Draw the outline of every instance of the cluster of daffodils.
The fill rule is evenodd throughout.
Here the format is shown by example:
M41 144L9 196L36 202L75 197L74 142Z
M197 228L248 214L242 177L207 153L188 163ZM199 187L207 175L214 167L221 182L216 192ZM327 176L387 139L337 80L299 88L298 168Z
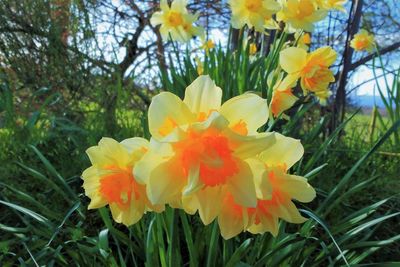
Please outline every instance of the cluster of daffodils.
M98 145L86 150L92 165L82 173L84 191L90 199L89 209L96 209L108 205L115 221L129 226L139 221L146 212L163 212L166 206L183 210L190 215L198 213L205 226L217 219L222 236L227 240L242 232L278 234L279 219L294 223L305 222L292 200L305 203L313 200L316 194L305 178L290 174L290 168L301 159L304 151L300 141L275 133L257 131L266 124L270 114L277 117L293 106L298 99L292 92L298 86L305 96L312 94L324 105L330 95L329 84L335 80L330 68L336 60L336 52L328 46L308 52L314 23L325 17L328 11L333 9L344 11L345 0L230 0L233 28L241 28L247 26L261 32L271 28L278 29L285 25L283 29L294 36L295 41L288 41L279 53L279 66L272 73L273 84L267 84L273 94L269 102L253 92L234 97L222 104L222 90L207 76L203 76L204 66L197 58L197 71L200 76L186 88L184 100L169 92L163 92L153 97L148 112L149 130L151 134L150 141L137 137L118 142L110 138L102 138ZM194 24L199 16L188 13L186 0L174 0L170 6L166 0L160 2L161 11L154 13L151 19L152 26L160 25L160 32L163 38L186 42L197 35L203 40L203 48L207 53L216 46L212 41L204 38L204 30ZM373 36L362 29L350 43L356 51L371 51L375 46ZM249 43L249 53L253 58L257 53L257 44Z
M289 32L307 31L312 32L315 23L325 18L330 10L339 10L345 12L344 6L348 0L228 0L232 15L231 23L233 28L242 29L246 24L249 28L253 28L259 32L265 32L266 29L278 29L280 23L285 24L285 30ZM174 40L182 42L186 42L195 36L204 37L204 30L194 24L197 20L200 14L192 14L186 9L187 4L187 0L176 0L169 6L167 0L160 0L160 7L161 11L154 13L151 19L151 23L154 27L160 25L160 32L165 41L170 37Z
M300 141L276 133L256 132L267 122L269 112L266 100L255 94L248 93L232 98L221 105L222 91L208 76L200 76L186 88L184 100L169 92L163 92L153 97L148 112L149 129L152 136L149 142L141 138L132 138L119 142L109 138L103 138L98 145L87 150L92 166L85 170L82 175L86 195L91 199L89 210L109 205L115 221L128 225L135 224L147 211L162 212L166 205L183 210L189 214L198 213L205 226L217 219L223 238L228 239L244 231L255 233L270 232L277 236L279 219L294 223L301 223L305 221L292 201L309 202L315 197L315 191L307 182L306 178L290 174L289 170L302 156L304 151Z

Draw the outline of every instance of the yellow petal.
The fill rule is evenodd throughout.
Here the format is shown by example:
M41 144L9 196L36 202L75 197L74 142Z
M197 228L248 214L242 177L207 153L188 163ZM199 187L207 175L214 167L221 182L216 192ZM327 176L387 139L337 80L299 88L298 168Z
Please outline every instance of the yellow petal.
M283 219L288 222L293 223L302 223L306 221L307 219L303 217L302 217L297 208L293 203L292 201L288 201L288 202L281 205L277 206L277 214L279 214L279 217Z
M200 190L195 193L195 197L197 198L197 202L199 214L202 221L205 226L209 224L217 217L221 210L225 187L221 186L215 186L213 187L205 187L204 189Z
M194 215L197 211L199 207L198 198L193 194L191 195L187 196L182 196L182 207L186 213L191 214L189 215Z
M184 175L178 163L172 160L170 160L160 164L152 170L148 179L146 187L149 200L153 205L160 204L166 204L176 200L176 197L181 195L182 190L185 185L186 181L183 179Z
M129 157L128 153L121 144L114 140L115 139L103 137L99 142L98 146L93 146L86 150L92 164L99 166L109 165L120 166L124 167L125 163L129 162Z
M219 110L220 106L221 106L222 92L221 88L217 87L208 75L203 75L198 77L195 81L186 88L185 95L183 102L187 105L192 112L198 116L201 114L199 113L208 114L214 110Z
M124 225L129 226L136 223L137 222L141 219L144 213L145 209L144 202L142 201L136 201L134 197L132 197L132 202L127 209L128 210L121 210L118 206L118 205L114 203L110 204L110 209L114 220L119 223L123 223Z
M246 160L252 170L254 183L255 185L256 195L258 199L262 199L264 200L271 199L272 195L272 186L269 181L268 176L267 178L268 173L266 170L265 165L262 161L257 158L253 158Z
M298 176L286 174L281 177L280 176L279 183L280 191L284 191L285 192L292 198L305 203L310 202L315 198L316 194L315 189L309 184L308 183L306 178L299 176Z
M183 103L181 99L175 95L166 91L154 96L148 110L149 128L151 134L155 138L160 140L169 135L176 127L187 124L194 121L194 117L189 110L187 106Z
M256 207L257 203L257 199L256 194L255 187L253 179L253 174L249 164L244 161L238 160L237 163L239 172L233 176L229 178L228 187L229 192L231 193L236 203L242 206L247 207Z
M149 143L146 139L138 137L133 137L135 138L124 139L126 140L121 141L121 144L127 149L129 153L131 153L138 150L144 150L144 151L148 149Z
M200 182L199 178L200 170L200 166L198 165L191 167L188 172L188 178L187 176L188 181L186 186L183 188L183 192L182 192L184 196L192 194L200 189L204 186L203 183Z
M280 52L280 64L283 70L284 70L288 73L294 73L298 72L302 70L306 64L307 56L307 52L300 48L292 47L290 47Z
M154 27L158 25L163 23L164 20L163 19L164 16L162 12L155 12L152 16L150 20L151 25Z
M187 12L186 8L187 4L187 1L185 0L174 0L171 5L171 10L175 10L174 11L183 13Z
M85 191L85 193L91 200L90 205L89 203L88 209L96 209L104 206L107 205L107 201L103 198L99 192L100 184L100 177L98 176L98 172L97 167L91 166L84 171L82 175L83 183L83 187Z
M232 142L234 142L238 145L235 149L234 154L241 159L245 159L256 156L271 146L276 142L275 137L275 133L262 133L252 136L243 136L236 134L232 132L225 133L231 138Z
M237 207L234 207L228 203L225 202L221 211L218 217L218 222L220 230L222 237L226 240L231 238L239 234L244 231L247 227L248 217L246 209L237 210Z
M138 161L133 169L133 175L138 183L143 184L147 184L151 173L155 168L166 161L156 153L154 151L150 151L144 155L141 160Z
M241 123L244 123L247 130L248 134L256 134L258 128L259 128L267 122L269 113L267 101L255 94L248 93L238 96L234 97L229 100L222 105L220 112L229 122L229 126L232 127Z
M294 165L298 160L300 160L304 153L304 149L300 141L289 137L286 137L278 133L275 133L275 140L277 141L267 148L264 152L260 154L260 159L268 165L273 166L281 166L282 164L286 164L286 168L288 169Z
M248 229L248 231L254 234L261 234L266 232L270 232L273 236L277 236L279 230L279 226L278 219L276 216L272 216L269 214L264 214L266 215L261 215L259 216L260 222L257 224L253 223Z

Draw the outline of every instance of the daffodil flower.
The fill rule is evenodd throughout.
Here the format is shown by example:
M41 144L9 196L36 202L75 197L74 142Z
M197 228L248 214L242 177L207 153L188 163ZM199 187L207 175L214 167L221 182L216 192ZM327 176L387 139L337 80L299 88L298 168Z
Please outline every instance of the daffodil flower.
M151 18L151 23L154 27L161 24L160 32L164 40L168 40L170 34L172 39L178 41L183 42L187 42L194 36L200 36L204 34L204 29L200 27L194 25L198 18L199 14L190 14L186 8L187 4L187 0L176 0L172 2L171 7L168 5L167 0L161 0L160 5L161 11L154 13Z
M344 12L346 12L346 10L344 7L344 6L347 2L347 0L317 0L318 5L322 8L328 10L338 10Z
M312 32L314 28L314 23L315 23L323 19L327 14L326 10L320 8L314 0L282 0L283 7L281 11L277 13L277 20L282 21L286 23L290 32L294 32L296 30L304 30L310 32Z
M284 84L291 84L300 79L300 83L305 95L308 92L313 92L319 98L321 102L325 102L327 97L329 96L328 89L329 83L334 82L335 80L333 73L329 68L335 61L337 54L331 47L325 46L327 47L322 47L308 54L304 49L292 47L285 49L280 52L280 67L289 74L284 79Z
M292 92L292 88L293 88L295 84L285 84L282 82L278 82L278 83L274 88L270 105L270 109L272 114L276 117L277 117L282 113L292 107L294 104L298 99Z
M244 135L248 135L256 134L258 129L267 122L269 113L267 101L254 93L248 93L238 96L232 98L221 105L222 97L222 92L221 88L217 87L208 75L202 75L186 88L184 100L169 92L162 92L153 98L148 110L149 122L149 129L154 139L161 141L174 138L175 134L171 135L177 127L183 130L193 123L205 121L214 111L217 112L227 119L230 128L235 132Z
M147 210L151 210L159 212L163 210L163 206L159 205L152 205L147 198L145 185L138 183L132 173L136 163L141 159L148 149L148 141L141 138L132 138L124 140L120 143L110 138L102 138L97 146L91 147L86 151L90 159L92 166L85 170L82 175L84 189L86 194L91 200L88 209L96 209L107 205L111 208L112 215L115 221L129 226L141 219L143 215Z
M276 134L276 142L258 156L258 158L252 160L254 165L258 164L262 166L262 171L253 176L255 180L257 200L257 206L249 208L237 203L230 193L225 194L221 211L218 217L218 221L222 236L226 239L231 238L246 230L255 234L260 233L271 232L275 237L278 233L278 226L279 218L291 223L303 223L306 219L302 217L292 201L293 199L302 202L310 202L315 198L316 194L315 190L309 185L306 178L299 176L288 174L288 170L302 157L304 150L299 140Z
M246 25L250 28L254 27L256 31L260 32L264 32L265 28L273 24L274 23L269 22L272 20L272 16L278 12L281 7L276 0L230 0L229 2L232 12L232 16L231 23L234 28L240 29Z
M255 55L257 52L257 47L255 43L251 43L249 46L249 54L251 55Z
M350 45L354 50L359 51L363 51L365 50L369 52L372 52L375 47L375 43L374 36L364 29L363 29L358 32L358 33L354 35L354 37L351 41Z
M298 31L294 34L295 40L297 40L297 47L301 48L307 51L309 50L309 46L311 43L311 36L310 34L306 32L307 33L302 33Z

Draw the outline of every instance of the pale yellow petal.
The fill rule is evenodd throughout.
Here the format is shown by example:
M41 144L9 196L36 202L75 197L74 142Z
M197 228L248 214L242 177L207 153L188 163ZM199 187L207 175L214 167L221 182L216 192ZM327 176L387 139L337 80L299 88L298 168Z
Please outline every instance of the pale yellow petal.
M276 237L278 233L279 229L279 222L277 217L268 214L266 215L261 215L259 216L260 222L257 224L253 223L248 229L248 231L254 234L262 234L266 232L270 232L272 235Z
M309 184L308 183L306 178L299 176L291 175L287 174L281 177L280 176L279 183L280 191L284 191L285 192L292 198L304 203L309 202L311 202L316 196L316 192L314 188Z
M163 23L164 20L163 19L164 16L162 12L155 12L152 16L150 20L151 25L154 27Z
M307 56L307 52L300 48L292 47L284 49L280 53L280 64L283 70L284 70L288 73L294 73L298 72L302 70L306 64Z
M249 93L234 97L229 100L222 105L220 112L229 122L229 126L234 127L243 123L247 130L248 134L256 134L258 128L259 128L267 122L269 113L268 109L268 105L266 100L255 94Z
M122 145L127 149L128 153L131 153L137 150L147 150L149 146L149 142L146 139L138 137L133 137L135 138L124 139L126 140L121 141L121 145Z
M224 205L218 217L218 222L220 230L222 237L226 240L236 236L242 232L247 228L248 215L247 214L246 209L238 210L233 207L228 203L224 203Z
M297 208L293 203L292 201L288 201L288 202L281 205L277 206L277 213L280 215L278 216L288 222L293 223L302 223L306 221L307 219L303 217L302 217Z
M249 164L244 161L238 160L237 165L239 172L231 177L229 178L228 187L229 192L231 193L236 203L242 206L247 207L256 207L257 203L257 199L256 194L255 187L253 179L253 174Z
M168 92L163 92L153 97L153 98L148 111L149 129L152 137L160 140L169 135L175 128L189 123L194 121L194 116L180 98L173 94Z
M200 190L195 193L195 197L197 198L198 211L201 219L204 225L208 225L217 217L221 210L225 189L223 186L215 186L213 187L205 187L204 189Z
M184 102L189 108L192 112L198 116L202 113L208 115L212 111L218 111L221 105L222 93L221 88L217 87L208 75L203 75L198 77L195 81L187 87L185 93Z
M181 195L182 190L186 183L182 169L177 162L170 160L160 164L154 168L149 177L146 186L148 198L153 205L157 205L167 204L170 202L175 201L176 197Z
M100 178L98 175L97 167L91 166L84 171L82 175L83 183L83 187L85 191L85 193L91 200L90 205L89 203L88 209L96 209L104 206L107 205L107 201L102 197L99 191L100 189Z
M262 133L252 136L243 136L230 132L225 133L231 138L232 142L236 143L237 147L235 149L234 154L241 159L245 159L256 156L265 150L270 147L276 142L275 137L275 133Z
M112 165L117 166L123 166L129 161L129 157L128 153L121 144L114 140L115 139L103 137L99 142L98 146L94 146L87 149L86 151L92 164L98 166Z
M114 203L110 204L110 208L113 218L116 222L121 223L127 226L134 224L139 221L142 217L145 211L144 201L136 201L136 200L133 195L132 197L132 201L127 209L125 210L120 209L117 204Z
M270 166L281 166L285 163L287 169L293 166L296 162L300 160L304 153L304 148L299 140L284 136L278 133L275 133L275 139L276 141L260 154L260 159L265 163Z
M266 170L265 164L260 160L257 158L251 158L245 161L249 164L253 174L253 178L256 192L256 195L258 199L266 200L271 199L272 195L272 186L268 178L268 173Z

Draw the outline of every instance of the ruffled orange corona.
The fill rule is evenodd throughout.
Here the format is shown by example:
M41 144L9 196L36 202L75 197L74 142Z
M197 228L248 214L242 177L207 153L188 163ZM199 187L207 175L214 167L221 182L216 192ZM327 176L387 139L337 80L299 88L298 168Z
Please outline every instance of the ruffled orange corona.
M96 209L109 204L113 217L116 222L124 224L128 226L137 222L147 210L162 211L164 207L159 205L155 206L149 203L146 193L145 185L139 184L132 173L134 167L137 161L141 159L148 149L148 141L141 138L133 138L124 140L120 143L110 138L102 138L97 146L91 147L86 151L90 159L92 166L85 170L82 175L83 182L83 188L85 189L85 193L91 200L88 209Z

